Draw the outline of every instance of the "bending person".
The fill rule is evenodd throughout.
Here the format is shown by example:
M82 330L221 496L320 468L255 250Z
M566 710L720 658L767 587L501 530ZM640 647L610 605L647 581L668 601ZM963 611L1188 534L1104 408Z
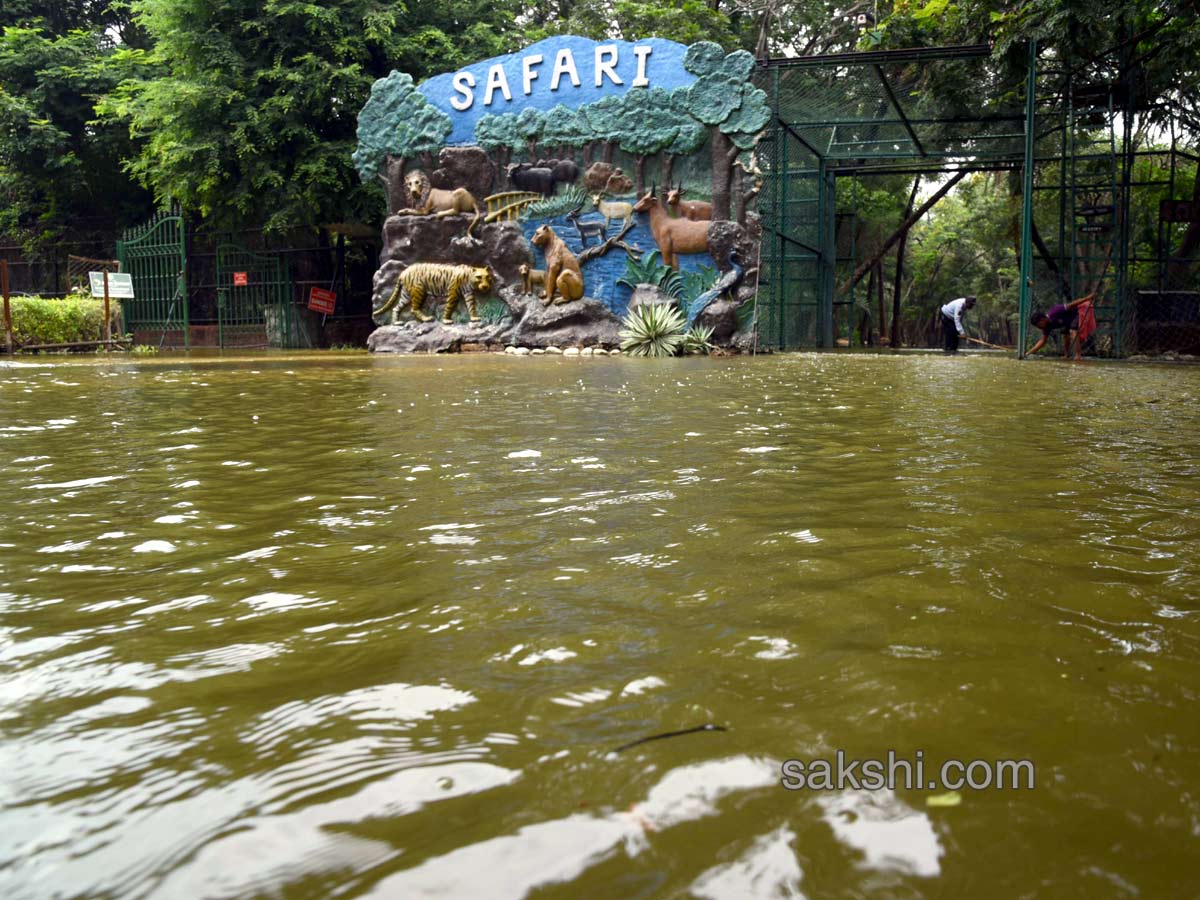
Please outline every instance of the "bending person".
M1074 359L1078 360L1082 359L1079 323L1080 307L1094 300L1097 292L1092 293L1065 304L1056 304L1046 311L1033 314L1029 320L1032 325L1042 330L1042 335L1026 355L1035 354L1044 347L1050 335L1056 331L1062 331L1066 336L1063 352L1065 358L1074 346Z
M948 302L941 307L941 316L944 344L944 351L949 354L956 353L958 349L959 338L965 335L963 319L966 310L973 308L976 302L976 296L969 295Z

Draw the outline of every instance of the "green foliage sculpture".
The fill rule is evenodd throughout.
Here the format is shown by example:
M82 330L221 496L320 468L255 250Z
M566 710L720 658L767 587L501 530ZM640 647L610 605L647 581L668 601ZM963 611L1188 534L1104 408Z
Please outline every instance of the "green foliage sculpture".
M623 99L618 96L608 96L579 109L594 140L604 142L603 153L603 161L611 163L616 144L613 138L622 131L624 123L624 108Z
M736 51L727 55L718 44L702 42L689 47L684 59L684 68L698 77L690 87L675 92L673 97L679 109L709 128L711 136L713 209L713 219L728 219L730 212L730 190L734 163L740 151L753 148L758 135L770 119L770 111L765 93L749 81L755 59L746 51Z
M633 88L622 97L622 127L616 135L620 148L635 157L635 188L639 195L644 192L644 176L646 159L670 146L679 133L681 118L672 107L671 94L660 88Z
M560 157L570 156L572 151L586 145L592 138L592 133L582 112L559 104L545 113L540 137L542 144Z
M544 113L535 108L527 107L516 117L514 129L518 137L525 142L528 157L531 162L535 160L537 155L537 147L542 135L545 118Z
M432 169L432 155L441 147L452 128L452 123L447 115L429 104L416 89L411 76L406 73L394 72L387 77L376 81L359 116L357 148L352 157L355 166L364 182L377 178L383 182L388 194L389 213L405 205L401 183L407 159L425 155L425 167Z
M516 129L517 117L510 114L497 115L487 114L478 119L475 128L475 138L478 145L490 154L501 169L510 162L514 149L524 146Z

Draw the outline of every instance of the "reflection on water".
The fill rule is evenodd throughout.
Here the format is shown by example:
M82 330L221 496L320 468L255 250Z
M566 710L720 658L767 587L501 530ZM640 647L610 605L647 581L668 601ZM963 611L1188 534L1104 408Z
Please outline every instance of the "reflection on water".
M77 360L3 365L0 386L0 888L5 897L831 897L1190 896L1200 818L1200 734L1195 715L1200 656L1199 370L1015 363L1011 360L824 356L686 361L252 356L221 359ZM967 791L956 808L926 807L927 791L783 791L781 760L831 758L838 749L859 760L924 752L927 761L1028 758L1038 765L1035 791ZM711 723L724 728L614 750L640 738Z

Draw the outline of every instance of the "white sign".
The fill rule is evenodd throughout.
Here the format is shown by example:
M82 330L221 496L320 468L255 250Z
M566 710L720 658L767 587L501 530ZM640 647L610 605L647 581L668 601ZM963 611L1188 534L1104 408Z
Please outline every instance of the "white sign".
M108 297L119 299L134 299L134 293L132 275L128 273L117 273L109 272L108 277ZM93 297L102 298L105 294L103 272L89 272L91 292Z

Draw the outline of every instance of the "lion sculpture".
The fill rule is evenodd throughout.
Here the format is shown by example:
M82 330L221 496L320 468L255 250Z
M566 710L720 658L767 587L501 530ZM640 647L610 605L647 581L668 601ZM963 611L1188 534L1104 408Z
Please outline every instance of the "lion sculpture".
M471 213L475 214L466 231L467 236L473 237L472 231L483 214L477 202L470 192L461 187L448 190L432 188L426 174L420 170L412 170L404 178L405 192L413 206L399 210L396 215L431 215L441 217Z
M562 239L555 234L548 225L543 224L535 232L531 239L532 244L542 249L546 260L544 275L543 305L549 305L553 302L561 304L580 299L584 293L583 278L579 262ZM559 296L555 298L556 291Z

